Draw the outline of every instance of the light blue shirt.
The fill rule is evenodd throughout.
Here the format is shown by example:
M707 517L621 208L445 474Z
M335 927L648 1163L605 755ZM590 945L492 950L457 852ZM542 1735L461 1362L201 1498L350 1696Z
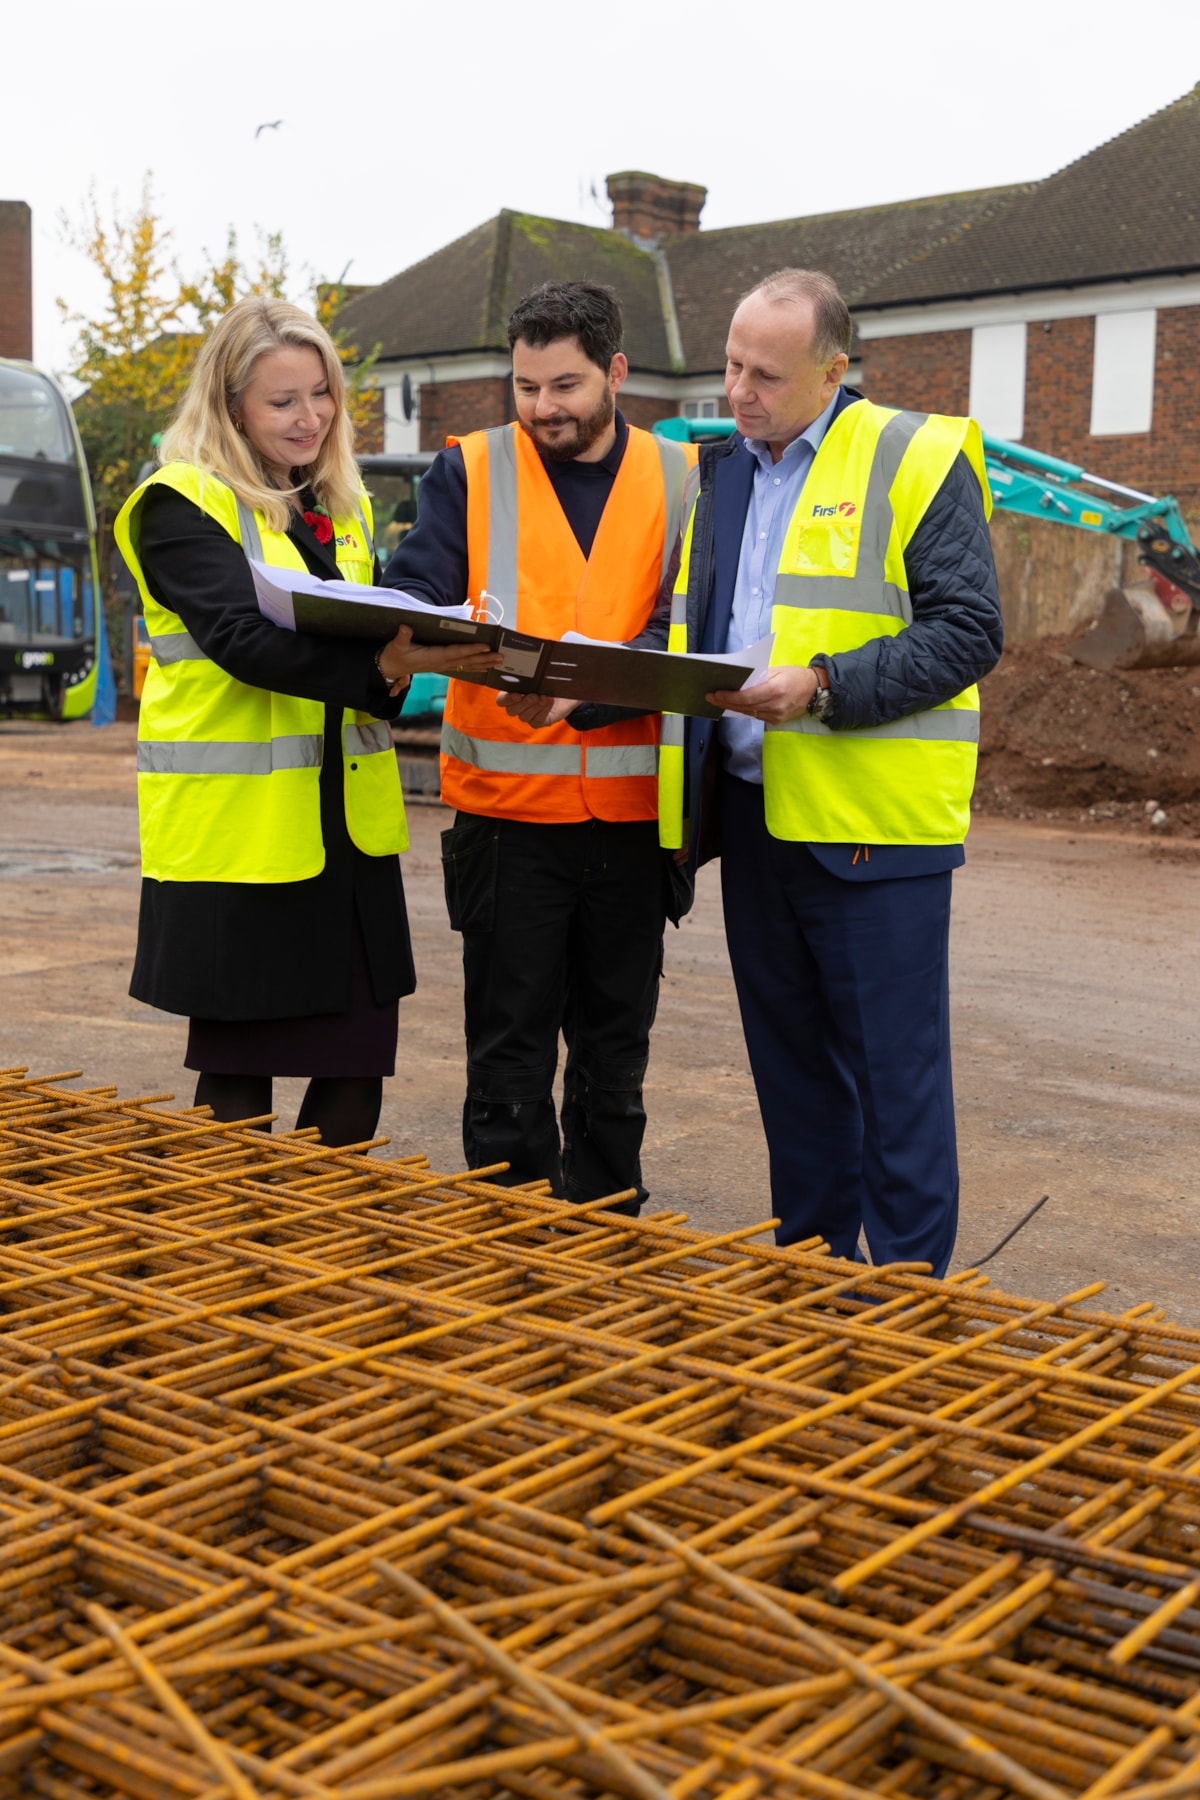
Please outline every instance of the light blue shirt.
M742 539L726 648L734 652L754 643L770 632L775 582L787 529L809 470L833 416L839 397L836 393L826 409L787 447L776 464L765 441L745 440L745 449L754 456L757 465ZM724 765L730 773L746 781L762 784L763 723L758 720L732 715L722 720L720 730Z

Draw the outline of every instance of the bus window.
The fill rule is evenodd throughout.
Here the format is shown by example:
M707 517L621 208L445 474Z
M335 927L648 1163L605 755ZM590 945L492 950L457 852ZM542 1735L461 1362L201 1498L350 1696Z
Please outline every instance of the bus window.
M31 610L30 569L10 566L0 572L0 634L8 641L15 641L33 636Z
M33 585L34 593L34 607L37 631L42 635L62 636L58 615L58 584L52 572L40 567L36 573Z
M55 392L39 374L9 365L0 365L0 454L63 463L75 462L75 450L63 408Z

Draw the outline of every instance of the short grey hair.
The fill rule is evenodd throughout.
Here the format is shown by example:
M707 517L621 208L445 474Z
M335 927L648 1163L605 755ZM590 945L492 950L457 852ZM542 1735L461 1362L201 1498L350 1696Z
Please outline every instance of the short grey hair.
M773 302L810 301L814 310L813 355L817 363L824 363L839 353L849 355L852 338L852 322L848 308L834 280L824 272L790 267L778 270L766 276L740 297L739 304L758 294Z

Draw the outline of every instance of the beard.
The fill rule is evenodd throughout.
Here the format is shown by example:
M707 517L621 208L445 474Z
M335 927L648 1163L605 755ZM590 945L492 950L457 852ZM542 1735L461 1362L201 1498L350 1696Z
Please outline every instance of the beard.
M582 419L574 420L575 429L573 433L567 433L551 444L541 437L538 425L528 426L521 421L522 427L537 445L539 452L546 460L554 462L569 462L586 453L605 433L611 426L615 415L615 395L606 389L596 408Z

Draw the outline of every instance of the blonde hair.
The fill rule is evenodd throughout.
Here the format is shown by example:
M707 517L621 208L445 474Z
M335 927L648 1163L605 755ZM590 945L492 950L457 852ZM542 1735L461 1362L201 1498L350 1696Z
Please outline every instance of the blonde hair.
M245 504L262 514L270 530L285 531L290 513L288 497L300 489L283 490L272 482L259 456L235 424L235 411L261 355L282 347L311 347L321 356L330 393L336 404L336 413L316 461L304 472L318 502L333 516L353 515L360 503L361 482L353 454L353 427L345 402L345 382L341 362L328 332L310 315L291 303L273 297L251 296L236 302L218 321L201 346L187 390L160 444L160 461L184 460L222 479Z

